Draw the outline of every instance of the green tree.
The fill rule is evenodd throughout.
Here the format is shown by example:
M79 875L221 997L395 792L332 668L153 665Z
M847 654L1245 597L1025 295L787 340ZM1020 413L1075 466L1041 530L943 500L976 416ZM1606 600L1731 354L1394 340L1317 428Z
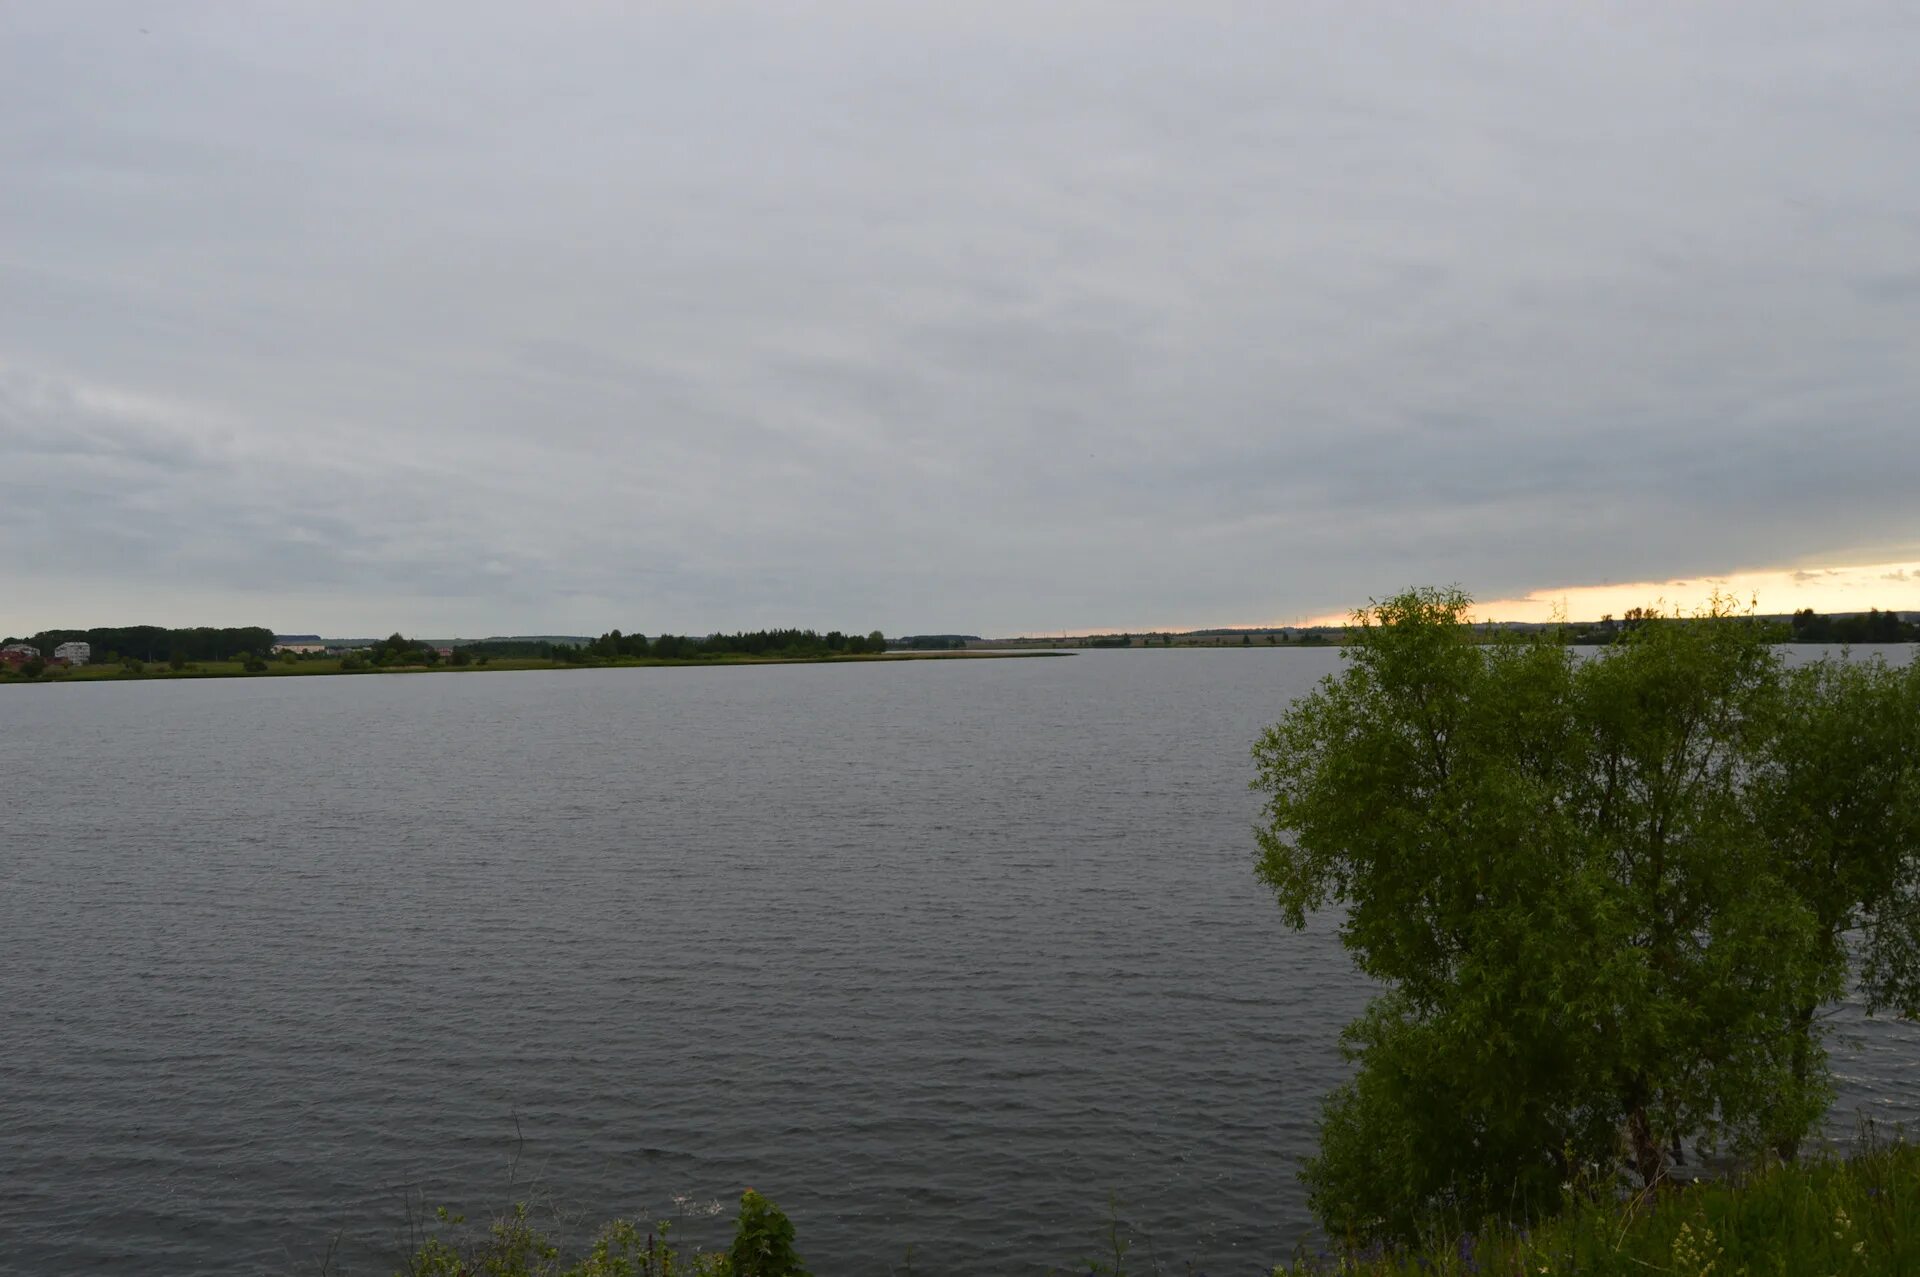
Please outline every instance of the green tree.
M1565 1024L1531 1022L1515 1011L1564 1002L1566 990L1536 987L1567 965L1538 951L1567 925L1544 912L1578 908L1551 888L1574 851L1566 822L1545 799L1559 787L1572 669L1544 644L1482 644L1465 619L1467 599L1456 591L1422 591L1389 600L1358 620L1345 671L1297 702L1254 750L1267 803L1259 871L1296 929L1326 902L1348 906L1342 940L1364 971L1389 989L1344 1039L1361 1075L1327 1101L1321 1153L1304 1172L1317 1210L1336 1233L1408 1233L1422 1212L1451 1206L1476 1212L1505 1197L1531 1209L1548 1201L1566 1177L1562 1147L1578 1133L1581 1153L1597 1155L1600 1133L1567 1131L1555 1118L1559 1095L1582 1088L1577 1053L1563 1046Z
M732 1277L808 1277L808 1272L794 1248L794 1229L787 1217L776 1205L749 1187L744 1191L734 1239L729 1254Z
M1793 669L1785 677L1753 783L1756 825L1766 833L1781 873L1813 915L1816 944L1826 964L1843 969L1856 952L1859 959L1859 987L1870 1013L1891 1008L1906 1018L1920 1017L1920 814L1920 662L1895 670L1876 657L1867 661L1823 660ZM1817 1000L1807 998L1795 1010L1794 1078L1803 1085L1816 1076L1824 1061ZM1794 1157L1799 1142L1790 1131L1777 1148L1783 1157Z
M1589 989L1605 1048L1603 1082L1624 1123L1635 1170L1650 1184L1666 1173L1666 1147L1684 1137L1705 1138L1747 1152L1796 1140L1819 1118L1830 1098L1825 1073L1794 1075L1794 1007L1838 996L1845 971L1821 954L1812 913L1790 884L1755 819L1749 783L1753 761L1765 747L1767 707L1780 695L1781 668L1766 629L1717 602L1705 617L1660 619L1647 608L1629 636L1578 667L1573 719L1591 749L1569 792L1574 827L1584 845L1578 869L1594 883L1603 910L1587 933L1595 980Z
M1342 942L1385 991L1344 1037L1358 1075L1327 1100L1320 1152L1304 1169L1316 1210L1336 1234L1408 1236L1431 1213L1524 1214L1554 1207L1566 1182L1625 1160L1646 1184L1658 1182L1683 1137L1745 1150L1794 1148L1827 1103L1827 1074L1806 1014L1843 991L1846 954L1834 938L1865 910L1878 919L1913 892L1912 767L1883 783L1869 770L1810 772L1820 730L1841 731L1869 709L1827 697L1833 721L1818 729L1785 708L1796 703L1765 629L1717 601L1705 616L1682 620L1635 608L1621 640L1584 659L1549 635L1477 634L1459 590L1411 590L1356 616L1341 671L1297 702L1256 744L1257 787L1266 793L1258 870L1295 928L1328 903L1345 907ZM1791 807L1832 832L1861 804L1884 816L1877 828L1881 904L1868 910L1866 881L1840 881L1809 851L1795 861L1767 825ZM1911 989L1919 944L1892 931L1878 966L1886 989ZM1911 761L1915 752L1884 733L1869 748ZM1820 889L1848 903L1821 913Z
M397 631L374 644L369 654L372 663L384 666L430 664L438 663L437 651L418 640L412 640Z

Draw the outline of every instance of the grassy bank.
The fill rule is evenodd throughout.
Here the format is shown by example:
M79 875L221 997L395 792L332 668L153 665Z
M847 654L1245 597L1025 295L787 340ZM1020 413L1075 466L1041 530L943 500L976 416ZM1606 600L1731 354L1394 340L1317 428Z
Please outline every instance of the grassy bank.
M1532 1229L1438 1230L1422 1247L1408 1251L1323 1255L1275 1270L1291 1277L1340 1273L1368 1277L1498 1274L1676 1274L1682 1277L1711 1277L1920 1273L1920 1146L1899 1142L1870 1147L1850 1158L1822 1157L1725 1180L1697 1183L1623 1201L1584 1201Z
M1849 1158L1818 1157L1736 1178L1676 1186L1655 1195L1582 1200L1535 1228L1437 1229L1422 1246L1410 1249L1325 1252L1274 1267L1272 1277L1536 1277L1547 1274L1702 1277L1920 1274L1920 1146L1897 1142L1873 1145ZM405 1277L617 1277L799 1277L809 1269L828 1274L846 1266L817 1253L804 1268L795 1248L805 1242L775 1205L748 1189L730 1248L702 1253L678 1245L671 1222L615 1220L570 1251L533 1219L526 1205L517 1205L488 1221L470 1223L442 1211L416 1238L415 1247L398 1272ZM1108 1234L1088 1247L1095 1257L1047 1270L1051 1277L1192 1277L1205 1271L1190 1263L1163 1259L1116 1220ZM906 1250L899 1273L946 1271L938 1256Z
M1059 656L1060 652L988 651L903 651L880 654L842 654L802 657L720 655L681 660L641 658L575 663L537 658L494 658L465 665L437 664L346 667L340 658L308 658L290 662L268 661L265 668L249 672L241 661L198 661L176 670L163 663L148 664L140 670L113 664L50 668L36 678L0 670L0 685L52 682L110 682L219 678L253 678L430 673L462 674L507 671L846 663L879 663L928 660L985 660Z

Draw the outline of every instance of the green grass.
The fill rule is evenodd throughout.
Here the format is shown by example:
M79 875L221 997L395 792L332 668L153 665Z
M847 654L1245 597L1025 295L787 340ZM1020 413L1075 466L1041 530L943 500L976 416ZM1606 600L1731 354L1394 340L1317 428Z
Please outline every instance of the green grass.
M1533 1277L1574 1274L1596 1277L1855 1277L1920 1273L1920 1144L1870 1141L1850 1159L1826 1155L1726 1179L1673 1186L1658 1194L1584 1200L1530 1229L1499 1225L1476 1229L1438 1229L1416 1249L1326 1252L1272 1268L1273 1277ZM732 1249L698 1254L668 1240L678 1225L615 1220L570 1249L540 1225L545 1219L571 1233L565 1214L521 1203L474 1225L444 1211L411 1221L412 1239L398 1277L752 1277L803 1272L796 1259L760 1266L746 1256L791 1256L795 1230L771 1203L748 1189ZM1129 1237L1116 1207L1112 1224L1092 1248L1098 1257L1047 1270L1051 1277L1196 1277L1206 1271L1190 1263L1161 1260L1148 1240ZM942 1272L938 1258L909 1250L903 1271ZM831 1257L815 1256L814 1267L825 1274L844 1270Z
M1920 1273L1920 1146L1899 1142L1871 1146L1850 1158L1820 1157L1724 1180L1696 1183L1622 1201L1587 1201L1531 1229L1438 1230L1423 1247L1411 1251L1323 1255L1274 1270L1289 1277L1337 1273L1368 1277L1572 1274L1675 1274L1681 1277L1798 1277L1808 1275Z

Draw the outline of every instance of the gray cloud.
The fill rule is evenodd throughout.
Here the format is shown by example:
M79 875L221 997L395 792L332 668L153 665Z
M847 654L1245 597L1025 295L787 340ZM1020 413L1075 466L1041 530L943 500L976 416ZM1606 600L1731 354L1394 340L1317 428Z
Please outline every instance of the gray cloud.
M1697 576L1919 542L1909 487L1920 466L1920 174L1905 160L1920 117L1909 61L1920 19L1900 7L1768 5L1454 12L1327 5L878 6L541 6L415 3L389 12L225 6L18 6L0 13L0 500L11 553L0 571L0 625L199 619L337 630L693 629L779 623L989 631L1281 618L1337 609L1408 581L1462 581L1488 597L1585 580Z

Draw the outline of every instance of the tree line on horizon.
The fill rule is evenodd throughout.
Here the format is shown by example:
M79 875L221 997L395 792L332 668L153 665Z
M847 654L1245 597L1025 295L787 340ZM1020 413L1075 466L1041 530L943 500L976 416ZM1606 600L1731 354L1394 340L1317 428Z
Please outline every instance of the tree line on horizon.
M1817 614L1810 608L1795 612L1790 620L1794 641L1820 643L1888 643L1920 641L1920 622L1907 621L1897 612L1872 609L1865 613L1838 615Z
M580 644L542 639L493 639L453 645L445 658L432 646L397 632L358 653L348 654L345 669L445 663L455 666L485 664L494 659L545 660L574 665L618 662L625 660L700 660L733 655L800 658L885 652L888 641L878 630L864 636L831 631L823 635L813 630L791 629L715 634L699 638L664 634L650 640L644 635L615 629Z
M580 645L542 640L488 640L461 645L455 650L479 657L550 659L571 665L628 660L699 660L730 656L798 659L884 653L888 647L886 637L877 630L864 635L790 628L713 634L702 637L664 634L654 637L614 629Z
M1920 642L1920 622L1905 620L1900 612L1870 608L1867 612L1821 614L1808 607L1792 613L1788 621L1754 618L1750 621L1775 642L1849 644ZM1566 641L1575 645L1604 645L1624 639L1643 625L1677 622L1678 618L1661 616L1656 608L1629 608L1618 620L1610 613L1595 623L1570 624L1560 627Z
M63 642L85 642L91 647L93 663L115 663L130 659L146 662L227 661L268 655L275 643L274 631L261 627L192 627L178 628L139 625L133 626L44 630L23 638L9 637L0 641L0 646L24 641L48 657Z
M579 644L540 639L491 639L452 645L471 658L548 659L571 663L625 659L701 659L729 654L802 657L884 652L888 643L879 630L863 635L793 628L695 636L625 634L616 629ZM94 663L233 661L268 657L276 643L275 631L264 627L171 627L135 625L52 629L0 639L0 645L25 642L48 654L65 641L89 643ZM1768 634L1777 642L1853 644L1920 642L1920 621L1906 620L1898 611L1873 609L1860 613L1820 614L1808 608L1794 612L1787 623L1769 623ZM1653 609L1632 608L1617 620L1610 614L1598 622L1561 627L1564 641L1578 645L1607 645L1661 619ZM425 659L427 644L395 634L379 642L369 664L385 655L388 664L402 659L401 649ZM1153 645L1155 637L1172 646L1175 634L1101 635L1079 641L1089 646ZM965 640L950 636L924 636L904 642L910 648L965 647ZM1330 640L1316 631L1301 631L1295 642L1323 643ZM1261 640L1269 645L1277 642L1271 633Z
M494 639L451 645L472 657L555 659L564 662L628 659L695 659L733 654L760 656L806 656L883 653L888 640L877 630L864 635L790 628L690 636L663 634L655 638L616 629L580 644L542 640ZM46 654L70 640L90 644L94 663L239 660L269 655L277 642L275 632L265 627L194 627L127 626L48 630L0 639L0 645L26 643ZM430 645L397 632L372 644L361 656L370 664L420 663L438 655Z

